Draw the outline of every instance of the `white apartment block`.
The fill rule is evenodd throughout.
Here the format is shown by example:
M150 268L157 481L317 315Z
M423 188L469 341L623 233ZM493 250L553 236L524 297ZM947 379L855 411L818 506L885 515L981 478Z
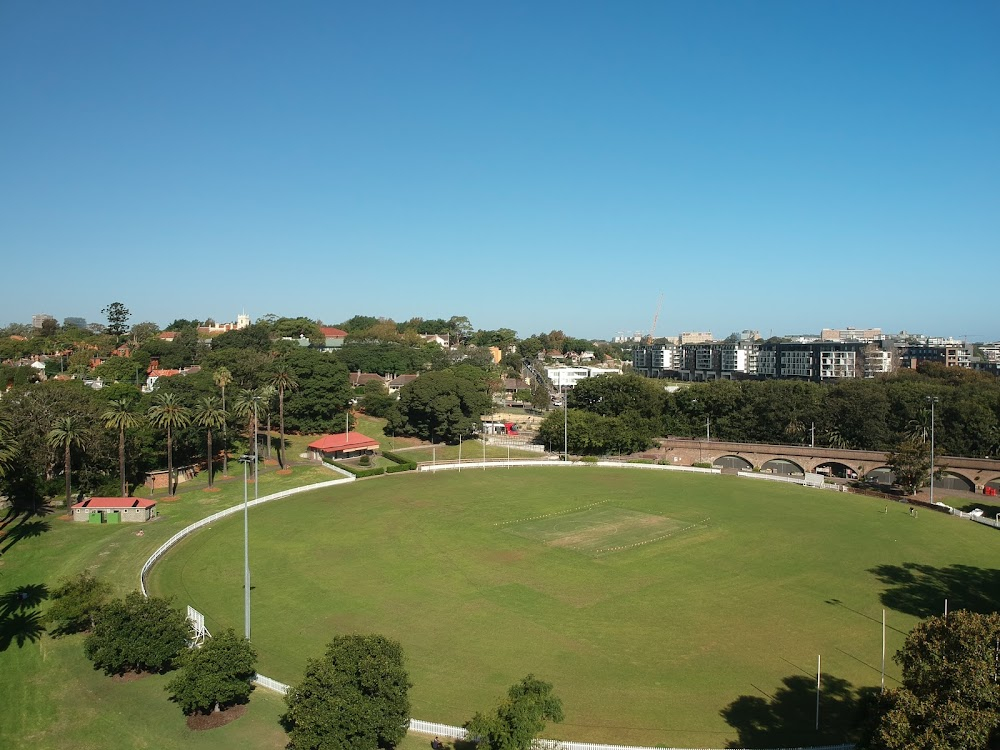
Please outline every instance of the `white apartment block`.
M738 342L725 342L721 346L720 368L722 372L736 372L754 374L758 373L758 359L761 348L750 340L742 340Z
M579 380L610 374L622 374L621 368L575 367L547 367L545 370L546 376L554 389L573 388Z

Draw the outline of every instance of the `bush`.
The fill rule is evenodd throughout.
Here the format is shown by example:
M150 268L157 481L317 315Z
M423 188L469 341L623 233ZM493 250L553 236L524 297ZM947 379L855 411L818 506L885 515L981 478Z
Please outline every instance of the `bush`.
M395 453L388 451L383 451L382 456L400 466L405 467L404 469L390 467L386 471L386 473L394 473L403 470L416 470L418 464Z
M335 466L351 473L357 478L364 478L372 476L376 476L385 473L386 469L382 467L374 467L365 469L361 469L345 464L338 462L334 462Z
M579 460L583 463L594 464L598 463L599 459L597 456L586 455L588 456L582 456Z
M698 468L705 468L709 469L713 468L713 464L710 462L694 462L691 466Z
M371 459L369 455L365 454L360 457L359 461L359 465L362 466L367 467L371 465Z

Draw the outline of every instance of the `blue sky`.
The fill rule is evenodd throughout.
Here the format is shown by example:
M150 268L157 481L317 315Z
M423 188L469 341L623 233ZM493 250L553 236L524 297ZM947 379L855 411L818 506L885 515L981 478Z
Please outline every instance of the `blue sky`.
M36 311L101 321L101 307L119 300L132 310L132 322L276 313L338 322L356 314L428 318L467 315L476 328L513 327L523 335L554 329L589 338L650 327L660 293L664 294L657 332L759 330L765 335L852 326L1000 339L996 292L1000 232L1000 5L995 2L377 2L93 2L7 2L0 4L0 249L3 272L0 323L28 321Z

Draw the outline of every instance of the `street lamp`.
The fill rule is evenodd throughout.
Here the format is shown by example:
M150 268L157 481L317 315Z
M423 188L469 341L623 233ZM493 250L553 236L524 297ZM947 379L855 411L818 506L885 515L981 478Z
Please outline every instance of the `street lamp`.
M931 403L931 439L930 462L930 503L934 504L934 465L935 443L935 405L939 399L935 396L928 396L924 398Z
M250 618L250 577L248 531L248 493L247 488L248 474L247 465L253 460L255 464L255 478L256 476L256 455L244 454L238 460L244 465L244 584L245 592L244 603L245 607L244 618L245 637L249 642L251 633ZM255 494L256 492L256 478L255 480Z

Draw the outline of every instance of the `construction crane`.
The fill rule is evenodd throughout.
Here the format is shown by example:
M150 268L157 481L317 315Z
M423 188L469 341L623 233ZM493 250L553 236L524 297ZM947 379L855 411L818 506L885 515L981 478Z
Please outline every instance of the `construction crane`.
M659 297L657 306L649 333L646 337L645 342L647 345L652 344L653 341L658 320L662 306L663 298L663 293L661 293Z

